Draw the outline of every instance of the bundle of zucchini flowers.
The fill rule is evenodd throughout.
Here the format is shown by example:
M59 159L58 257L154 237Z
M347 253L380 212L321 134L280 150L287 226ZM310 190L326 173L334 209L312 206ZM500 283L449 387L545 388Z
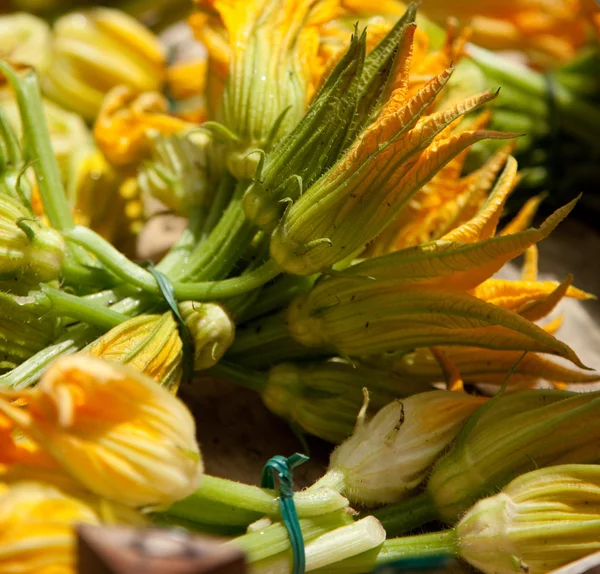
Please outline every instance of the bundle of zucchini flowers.
M207 51L200 60L166 65L163 49L149 31L120 12L102 9L67 15L50 26L27 15L9 15L7 26L24 34L15 44L5 41L0 129L0 345L1 349L0 452L0 570L14 572L74 572L74 522L175 526L231 537L227 544L244 550L252 572L368 572L381 565L456 557L485 572L547 572L600 549L600 394L567 391L568 384L598 381L567 344L554 337L561 320L547 318L563 298L592 299L567 276L562 282L537 281L537 247L575 207L576 198L531 227L541 197L532 197L510 221L500 222L505 205L520 179L514 153L518 134L488 129L498 89L466 94L474 84L452 78L464 55L466 36L452 30L437 44L416 23L416 6L410 4L399 20L369 16L369 26L349 25L361 11L337 0L200 0L189 23ZM181 386L193 393L206 377L228 380L258 392L267 408L288 421L294 430L337 444L323 478L293 497L301 543L291 538L278 491L205 475L192 416L175 394ZM132 238L143 223L150 200L187 219L187 228L159 262L139 262L131 256ZM506 263L523 255L522 279L512 282L494 276ZM477 168L465 171L470 147L493 142ZM300 458L280 459L282 484ZM447 530L406 535L433 522Z

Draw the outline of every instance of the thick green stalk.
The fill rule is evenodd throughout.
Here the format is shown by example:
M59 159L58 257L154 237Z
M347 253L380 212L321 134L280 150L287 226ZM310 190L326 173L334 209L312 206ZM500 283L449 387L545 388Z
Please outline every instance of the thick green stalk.
M213 376L223 378L260 394L268 384L268 378L266 373L255 371L224 361L220 361L218 364L203 373L208 376Z
M190 256L185 268L173 273L170 278L174 281L205 281L223 279L230 273L239 259L243 255L256 232L256 228L247 220L244 214L241 201L247 185L239 182L237 188L229 204L219 221L204 242L198 245Z
M247 533L228 542L229 546L236 547L242 550L250 563L254 563L290 549L290 541L289 534L283 523L277 522ZM352 518L342 510L331 513L299 520L304 541L307 542L330 531L353 522Z
M422 494L383 508L372 513L372 515L379 519L387 532L388 536L397 536L412 530L437 519L437 511L430 497L427 492L423 492Z
M59 167L52 147L48 127L44 115L39 86L35 73L29 71L22 75L17 74L11 66L5 62L0 61L0 69L8 79L15 93L19 105L28 159L33 160L33 164L36 174L39 192L43 202L45 212L52 226L59 230L68 230L74 227L74 223L62 183Z
M53 314L66 317L80 321L103 330L109 330L128 319L126 316L111 309L76 296L68 294L64 292L42 284L39 288L46 298L46 302L40 301L40 305L46 305Z
M245 528L262 517L261 513L216 501L208 500L196 497L189 497L181 501L177 502L164 513L165 515L203 524L223 526L232 526Z
M306 572L322 569L323 572L331 572L336 563L379 549L385 541L385 533L378 522L372 517L367 517L355 523L349 524L328 532L308 542L305 547ZM263 574L289 574L292 570L292 559L289 550L252 564L252 572ZM360 572L362 570L352 570L353 574Z
M450 558L458 556L458 547L455 531L446 531L386 540L381 547L330 565L325 569L316 571L331 574L354 574L371 572L380 566L393 565L397 571L437 566L441 566Z
M280 510L278 492L207 475L205 475L198 491L176 504L185 505L196 505L200 508L204 501L216 502L237 508L255 512L261 515L279 516ZM337 493L328 489L321 489L313 491L304 491L296 493L294 499L299 518L329 513L347 507L348 501ZM192 514L188 512L187 519L194 520ZM201 521L208 522L203 514Z
M245 325L237 331L236 338L227 355L228 360L247 366L259 366L272 365L288 360L329 356L334 353L330 353L325 349L314 349L303 346L294 339L289 332L284 313L266 316Z
M180 300L187 300L206 301L226 299L248 293L260 287L280 274L281 270L279 266L275 261L270 259L260 267L246 274L228 279L193 283L188 283L178 282L173 284L174 289L177 296Z

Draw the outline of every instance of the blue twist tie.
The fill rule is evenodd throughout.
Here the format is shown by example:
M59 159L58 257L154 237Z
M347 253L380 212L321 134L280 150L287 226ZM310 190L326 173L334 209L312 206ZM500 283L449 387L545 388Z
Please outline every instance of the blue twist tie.
M290 539L293 556L292 574L304 574L306 566L305 550L303 537L294 501L293 480L292 473L293 469L307 461L308 457L297 453L287 458L280 456L276 456L270 459L264 466L261 477L261 488L275 489L275 478L274 474L276 471L279 481L279 496L281 515Z

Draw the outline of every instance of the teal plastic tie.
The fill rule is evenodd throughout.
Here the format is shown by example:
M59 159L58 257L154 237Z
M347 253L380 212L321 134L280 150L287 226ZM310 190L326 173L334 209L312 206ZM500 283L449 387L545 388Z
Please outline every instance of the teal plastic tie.
M293 497L293 469L307 461L307 456L297 453L287 458L280 456L276 456L270 459L264 466L261 477L261 487L275 490L275 471L279 481L279 499L282 518L290 539L293 556L292 574L304 574L306 567L305 547L302 533Z
M182 343L182 383L187 383L191 381L193 373L194 357L194 344L187 325L182 316L178 308L177 300L174 289L171 282L167 276L161 272L155 269L152 265L148 265L147 269L154 277L165 301L175 318Z

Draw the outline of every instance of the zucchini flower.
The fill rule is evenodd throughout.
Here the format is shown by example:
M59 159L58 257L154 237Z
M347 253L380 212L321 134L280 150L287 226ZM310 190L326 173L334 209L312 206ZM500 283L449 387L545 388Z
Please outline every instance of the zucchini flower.
M27 407L19 407L5 399L0 400L0 410L22 430L34 440L77 480L94 494L131 507L165 507L195 491L203 473L201 454L195 436L194 420L184 404L152 380L131 368L83 355L73 355L58 359L46 372L35 389L19 393Z
M533 228L516 234L493 237L506 195L512 186L516 172L516 162L511 159L483 208L475 217L437 241L366 260L332 276L320 279L309 294L296 297L288 310L288 326L293 337L308 347L333 347L343 354L357 356L400 351L411 351L416 348L439 345L465 345L501 350L523 350L550 353L567 358L580 367L582 363L570 348L530 321L514 312L477 298L467 292L490 277L507 262L547 236L574 206L574 202L560 209L537 229Z
M170 311L162 315L142 315L132 318L113 328L86 348L85 352L97 357L126 365L151 378L173 394L177 392L183 373L182 362L183 356L182 345L177 325Z
M105 8L96 8L82 12L74 12L58 19L54 26L53 48L49 65L42 77L42 90L46 96L68 109L76 112L88 120L93 120L99 112L105 95L114 87L123 85L138 93L160 89L165 73L164 53L161 45L151 32L133 18L118 10Z
M433 177L435 173L467 147L485 138L500 139L514 136L481 130L467 130L457 135L449 134L447 128L465 113L474 110L495 98L495 92L483 93L430 115L424 115L452 74L451 68L436 76L412 97L406 95L408 69L404 65L393 79L394 89L374 122L363 131L337 163L306 190L298 200L289 207L272 235L270 247L272 256L285 271L300 275L308 275L329 268L337 262L361 251L391 223L416 192Z
M472 417L459 436L452 450L437 463L430 476L426 492L433 502L440 519L451 524L483 495L502 487L516 476L533 468L568 463L585 463L598 461L600 457L600 426L599 422L600 397L598 393L572 393L565 391L532 390L496 397Z
M269 371L267 383L261 391L262 400L269 409L303 431L337 444L351 435L364 402L364 389L368 390L370 407L376 409L382 408L393 400L426 390L428 385L397 377L390 372L358 364L352 365L338 361L324 362L298 365L291 363L286 363L275 366Z
M232 344L235 338L235 324L222 306L212 303L200 303L189 301L179 304L180 312L190 332L194 345L194 369L199 371L208 369L217 364Z
M41 224L19 200L3 194L0 198L0 272L3 276L4 280L13 279L18 282L24 282L30 285L55 280L59 275L64 257L65 247L64 241L60 233Z
M143 191L154 197L176 214L185 216L189 214L191 208L206 203L207 193L207 174L206 155L202 147L194 143L184 135L163 136L157 135L152 140L152 159L138 171L138 184ZM203 147L207 144L208 139L204 134Z
M594 552L600 551L599 523L600 515L600 465L571 464L550 467L530 472L512 481L497 495L481 500L461 519L455 530L461 557L482 572L489 574L524 572L531 574L544 574Z
M38 70L43 70L47 64L51 47L51 32L47 22L28 13L13 13L0 16L0 58L7 61L14 67L30 66Z
M172 116L167 115L167 101L162 95L156 92L147 92L140 95L132 89L125 86L120 86L110 91L105 98L94 126L94 134L96 142L110 163L115 166L125 166L136 163L145 158L150 152L152 145L151 134L156 132L165 136L182 132L187 126L186 122Z
M393 503L410 495L426 478L431 466L456 436L467 419L487 399L456 392L442 391L430 391L392 402L382 409L368 422L364 422L364 415L359 416L355 433L333 451L327 473L314 486L329 486L338 490L353 502L368 506Z
M140 526L144 524L143 518L131 509L121 507L106 501L96 500L91 497L69 494L49 485L39 482L21 482L11 486L0 495L0 570L4 572L17 572L43 574L71 574L75 572L76 552L75 525L82 524L100 525L104 523L132 524Z
M238 177L253 177L257 158L246 156L254 149L268 149L300 120L304 114L306 103L312 94L311 71L317 57L321 26L339 13L339 0L253 0L249 3L238 0L208 0L200 3L200 9L217 12L228 36L229 49L222 59L228 62L229 71L220 106L215 119L223 124L230 133L228 140L229 150L227 163L231 172Z

